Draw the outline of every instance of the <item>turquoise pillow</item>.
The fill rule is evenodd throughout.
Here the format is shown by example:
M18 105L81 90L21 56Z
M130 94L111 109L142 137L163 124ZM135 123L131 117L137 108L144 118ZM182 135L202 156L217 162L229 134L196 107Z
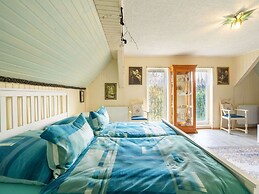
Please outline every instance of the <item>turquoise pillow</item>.
M18 183L38 185L46 185L51 181L52 177L52 172L48 165L46 152L47 148L46 141L45 141L39 137L42 132L42 130L32 130L10 138L0 141L0 182L9 183Z
M105 125L109 124L109 116L107 111L105 107L103 106L101 106L98 111L94 112L96 111L91 111L89 114L89 123L91 126L93 130L98 130L96 131L102 130Z
M52 125L56 125L67 124L72 122L76 120L77 116L71 116L73 117L68 117L64 119L58 121L52 124Z
M91 142L94 136L91 128L88 123L83 114L80 114L74 122L66 124L60 125L52 125L47 127L45 131L41 134L41 138L42 138L48 141L47 146L47 156L49 168L53 170L53 174L54 178L56 178L67 171L71 167L78 157L82 152Z

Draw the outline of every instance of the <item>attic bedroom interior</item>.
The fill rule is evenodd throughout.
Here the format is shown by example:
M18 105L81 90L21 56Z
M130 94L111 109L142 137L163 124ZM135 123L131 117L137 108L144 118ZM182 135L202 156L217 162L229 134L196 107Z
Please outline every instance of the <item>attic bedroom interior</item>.
M66 193L161 193L184 194L259 193L259 46L259 0L195 1L143 0L0 0L0 175L0 193L9 194Z

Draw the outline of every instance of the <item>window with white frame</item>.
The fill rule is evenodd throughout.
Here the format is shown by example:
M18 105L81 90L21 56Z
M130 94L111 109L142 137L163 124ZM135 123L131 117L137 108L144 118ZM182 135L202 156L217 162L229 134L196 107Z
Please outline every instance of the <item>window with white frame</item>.
M168 119L168 88L169 84L168 79L168 68L147 68L147 102L149 113L149 119L152 121L161 121L162 117L164 119Z
M197 68L196 71L196 122L197 126L211 126L212 110L212 85L213 87L212 80L212 68Z

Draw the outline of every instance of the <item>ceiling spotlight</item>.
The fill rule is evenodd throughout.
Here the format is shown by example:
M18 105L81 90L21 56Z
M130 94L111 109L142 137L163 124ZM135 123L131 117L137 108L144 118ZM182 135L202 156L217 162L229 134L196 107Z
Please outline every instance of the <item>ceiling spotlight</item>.
M120 24L123 25L124 25L123 16L123 7L121 7L120 21Z
M121 35L121 42L123 45L127 44L127 41L124 37L123 32Z
M123 25L124 25L123 18L121 16L120 20L120 24Z
M223 22L223 25L230 24L230 25L232 29L236 29L240 28L242 23L246 20L248 20L248 17L256 10L254 9L246 11L241 11L234 15L225 16L223 17L227 19Z

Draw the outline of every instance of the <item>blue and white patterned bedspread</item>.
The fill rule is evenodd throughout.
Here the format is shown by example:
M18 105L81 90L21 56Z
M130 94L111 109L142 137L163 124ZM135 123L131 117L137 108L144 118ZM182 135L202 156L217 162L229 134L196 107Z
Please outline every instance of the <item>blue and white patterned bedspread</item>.
M135 137L150 137L159 136L170 135L174 135L176 134L174 130L165 124L161 122L113 122L105 126L103 130L95 132L95 135L101 137L126 137L130 138Z
M64 193L62 194L75 193L79 194L88 193L152 193L199 194L205 193L212 194L232 193L239 194L244 194L249 193L243 185L225 168L201 150L188 141L183 137L174 135L169 136L142 138L116 138L98 137L80 157L74 166L63 175L45 187L42 193Z

